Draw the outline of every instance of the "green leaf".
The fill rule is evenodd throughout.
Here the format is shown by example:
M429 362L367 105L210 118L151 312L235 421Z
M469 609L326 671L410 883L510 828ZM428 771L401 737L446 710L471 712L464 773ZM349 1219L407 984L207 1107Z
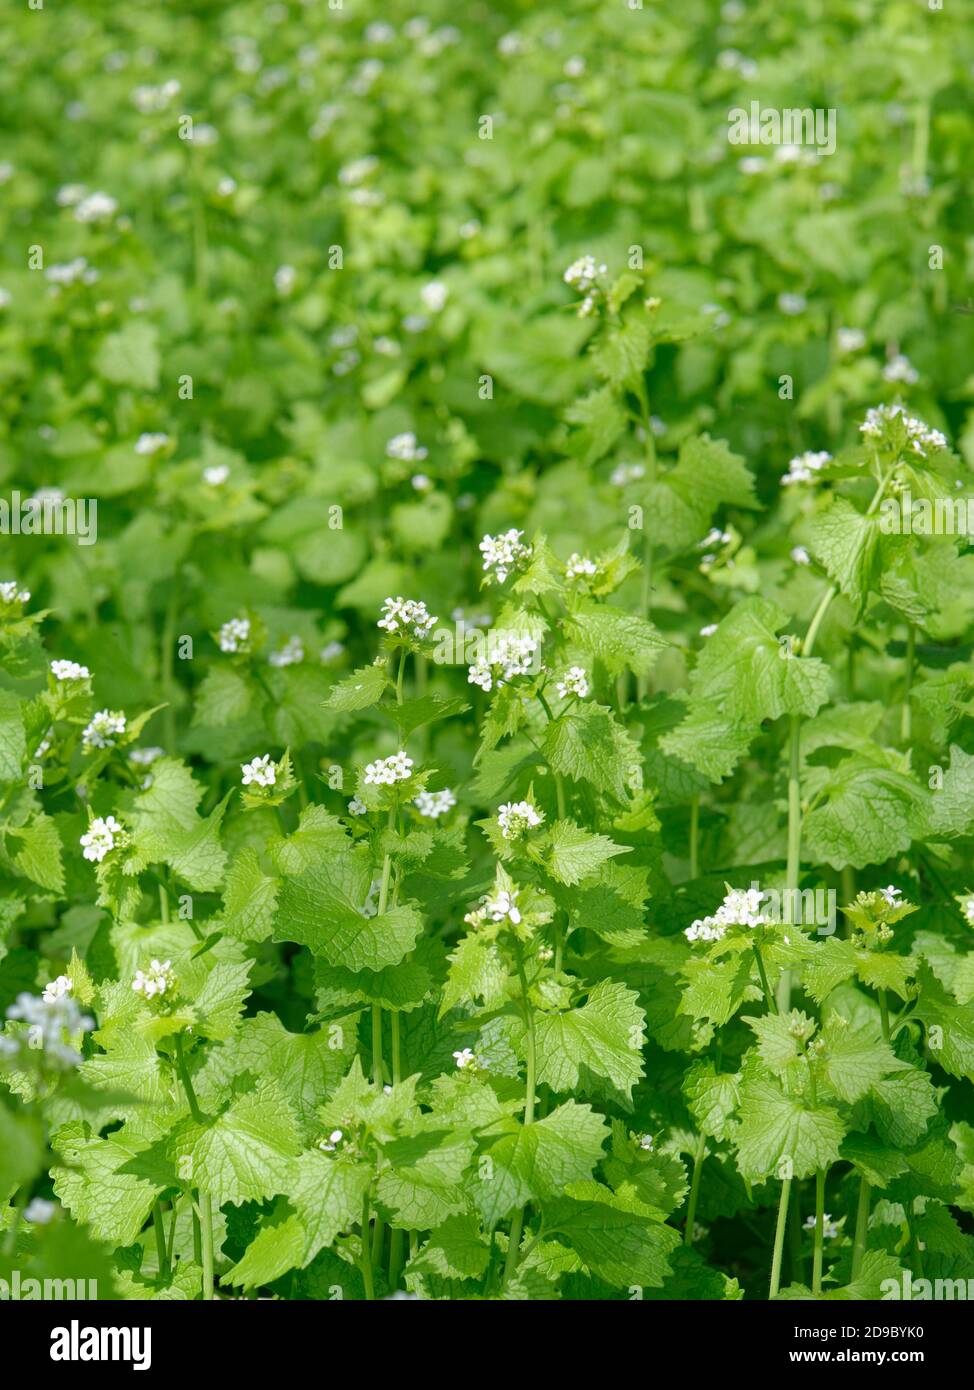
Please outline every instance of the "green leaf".
M830 577L857 609L861 610L873 581L877 547L880 536L878 516L867 517L861 513L844 497L835 497L828 509L813 518L810 529L810 548L814 556L823 565Z
M630 847L616 844L607 837L586 831L570 820L562 820L554 823L550 829L531 846L531 856L538 859L548 874L561 884L574 885L596 873L602 865L615 856L632 852Z
M537 1122L525 1125L512 1124L512 1129L489 1148L488 1153L491 1167L482 1175L482 1184L476 1200L487 1224L492 1226L529 1201L543 1201L559 1197L570 1182L590 1178L601 1156L608 1129L605 1119L587 1106L568 1101Z
M481 1232L480 1225L476 1217L467 1213L448 1218L432 1232L421 1250L409 1262L407 1273L418 1274L434 1274L443 1278L464 1279L477 1279L485 1273L489 1259L489 1248Z
M389 683L385 662L378 664L373 664L360 668L333 687L326 703L330 709L346 712L365 709L377 704Z
M257 853L252 847L244 846L233 860L227 873L224 892L223 925L229 935L241 941L259 942L265 940L271 932L280 884L280 880L265 874L261 869Z
M813 1106L798 1096L786 1095L774 1081L755 1076L742 1084L739 1125L735 1139L741 1176L748 1182L760 1182L772 1177L809 1177L819 1168L828 1167L839 1159L839 1146L847 1130L835 1109L824 1106Z
M209 1124L186 1121L174 1134L169 1146L180 1172L180 1160L188 1159L193 1183L202 1191L209 1194L217 1205L260 1200L290 1191L295 1171L294 1161L300 1150L294 1116L278 1085L272 1081L262 1081L254 1091L243 1094L225 1111Z
M380 916L366 917L360 907L349 898L332 865L320 865L285 881L280 893L273 940L300 942L332 964L356 971L367 969L374 971L398 964L415 945L423 929L423 919L415 908L405 905L391 908Z
M20 779L27 752L21 701L9 690L0 689L0 782L12 782Z
M651 622L640 616L615 607L583 599L564 621L566 635L584 651L602 663L608 674L614 676L627 669L644 676L650 672L660 653L668 645Z
M543 744L545 755L553 771L561 773L576 781L587 781L597 789L610 793L621 801L626 799L626 790L631 777L640 764L639 748L624 729L616 722L608 708L592 703L570 710L547 724Z
M22 827L8 829L7 833L14 846L19 846L13 856L14 863L20 872L42 887L60 895L64 891L65 881L62 859L62 843L55 821L44 813L37 813Z
M645 1016L638 1003L638 996L619 982L604 980L594 986L585 1004L562 1014L541 1014L536 1021L536 1040L538 1063L538 1081L559 1092L630 1099L632 1088L643 1074L642 1056Z
M617 1287L659 1287L672 1271L668 1257L680 1243L679 1232L636 1210L621 1196L593 1182L571 1183L564 1200L554 1203L546 1214L547 1228L556 1230L560 1239L566 1240L596 1276Z
M94 366L101 376L114 384L131 386L146 391L155 391L159 385L160 355L157 345L158 331L154 325L139 319L128 322L120 331L107 335L94 357Z

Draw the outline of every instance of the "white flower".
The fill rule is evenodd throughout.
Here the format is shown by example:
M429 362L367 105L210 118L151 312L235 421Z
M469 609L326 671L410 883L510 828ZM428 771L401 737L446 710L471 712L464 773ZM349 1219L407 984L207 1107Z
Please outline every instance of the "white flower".
M237 181L230 176L224 176L219 179L216 188L218 196L226 198L231 196L237 189Z
M896 906L898 898L902 897L902 890L892 885L885 887L878 890L889 906Z
M343 1139L343 1131L340 1129L335 1129L329 1135L327 1140L323 1139L319 1142L319 1149L326 1152L331 1152L335 1151L336 1147Z
M475 1064L475 1057L473 1052L469 1047L458 1051L453 1051L453 1055L458 1069L463 1069L472 1064Z
M413 761L403 750L389 757L377 760L366 766L364 779L366 784L375 785L391 785L398 781L406 781L412 775Z
M522 531L512 528L506 532L493 536L486 534L478 545L483 557L482 569L486 574L486 583L494 582L503 583L511 571L529 558L532 552L530 547L522 542Z
M884 404L867 411L866 418L859 431L868 438L888 441L889 436L898 425L902 430L911 449L922 457L926 457L928 450L942 450L948 447L946 438L941 432L930 428L917 417L906 414L902 405L897 404L889 405Z
M118 205L116 199L103 192L96 192L83 197L76 203L74 214L76 220L85 223L109 220L116 212Z
M521 922L521 915L516 900L516 894L501 889L492 897L488 896L483 907L487 915L493 922L499 922L505 919L516 925Z
M50 663L50 668L56 680L60 681L90 678L91 673L87 667L69 660L55 660Z
M160 996L171 990L175 984L175 977L170 959L163 962L153 958L147 971L137 970L131 986L133 991L143 994L146 999Z
M400 595L395 598L388 597L384 600L382 614L377 622L378 627L390 633L396 633L402 628L417 638L425 638L437 621L437 616L429 614L425 602L410 599L404 600Z
M274 667L286 667L293 664L298 664L304 660L305 653L302 641L299 636L294 635L277 651L271 653L268 657L268 664Z
M590 558L581 556L577 553L573 553L567 562L565 572L566 578L570 581L583 576L590 576L597 573L597 566Z
M45 986L42 997L46 1001L50 1002L58 999L71 992L73 985L72 979L65 975L61 975Z
M128 755L129 761L141 766L149 766L158 758L165 755L165 750L158 746L148 746L150 747L132 749Z
M348 803L348 813L355 816L360 816L367 813L367 807L357 796L353 796Z
M781 479L782 486L813 481L814 475L828 464L832 458L831 454L826 451L807 451L802 454L791 459L788 466L788 471Z
M829 1213L823 1211L823 1238L831 1240L837 1238L839 1231L837 1223L833 1221ZM803 1229L814 1232L816 1228L816 1218L814 1214L810 1214L803 1224Z
M839 351L844 354L861 350L866 344L866 337L864 331L858 328L840 327L837 331L836 339Z
M39 1225L46 1225L53 1219L60 1209L59 1203L38 1197L34 1197L24 1209L23 1218L28 1223Z
M84 185L76 184L69 184L61 186L56 195L56 201L58 205L64 207L77 205L85 195L87 190Z
M517 803L510 802L499 806L497 813L498 826L504 839L519 839L526 831L542 824L544 816L530 801L524 800Z
M335 660L343 654L345 650L344 644L338 641L331 641L322 648L319 654L319 658L322 663L328 663Z
M883 376L887 381L898 382L903 382L911 385L916 383L919 379L919 374L913 366L908 357L900 353L893 356L883 368Z
M762 156L745 156L738 161L738 167L740 172L748 176L753 176L759 174L765 169L767 162Z
M135 453L139 455L153 455L166 447L169 442L169 435L163 432L147 432L140 435L134 447Z
M699 940L714 941L721 940L730 926L744 926L751 928L764 925L768 919L760 910L763 895L760 890L752 888L744 890L729 890L723 901L714 914L694 921L683 933L691 941Z
M426 448L418 444L416 434L410 431L401 433L391 438L386 444L386 455L390 458L408 462L420 461L426 458L428 453Z
M109 748L115 746L115 735L120 735L125 732L127 721L124 713L105 709L96 713L85 729L82 736L83 745L86 751L92 748Z
M24 590L19 590L16 581L0 582L0 600L6 603L18 603L23 604L29 601L31 596L30 591Z
M77 257L69 262L53 264L46 268L45 273L46 278L53 284L60 286L69 286L81 280L90 284L88 260L84 257ZM92 271L90 275L97 279L97 272Z
M492 641L489 645L487 654L468 669L468 681L489 692L495 682L499 685L516 677L530 672L538 650L538 640L526 635L503 634Z
M218 639L220 650L227 653L237 653L246 651L250 636L251 626L249 619L234 618L224 623L219 630Z
M598 265L592 255L584 255L568 266L563 275L564 282L574 288L579 292L586 294L594 288L600 275L606 273L608 267L604 264Z
M706 625L699 630L699 635L705 638L708 638L714 635L718 629L718 623L712 623L707 625Z
M420 292L420 298L425 309L432 313L439 313L445 305L449 293L448 288L444 282L435 279L423 286Z
M206 484L213 487L221 486L228 478L230 474L230 470L229 465L224 464L206 467L203 472L203 479Z
M642 1134L639 1138L639 1148L645 1151L652 1152L654 1148L654 1139L652 1135L648 1134Z
M793 561L797 564L804 566L809 566L812 560L806 547L799 545L792 548L790 553Z
M241 765L242 779L242 785L247 786L253 784L263 787L273 786L276 781L276 768L269 754L253 757L250 763Z
M291 294L295 286L297 272L293 266L286 264L281 264L274 273L273 282L278 294L285 297Z
M586 698L590 692L590 687L588 675L584 668L579 666L571 666L566 672L563 678L556 685L557 695L562 699L572 696L582 699Z
M782 313L791 316L801 315L807 307L807 301L804 295L797 293L782 292L777 299L777 304Z
M637 481L645 476L645 468L643 464L623 462L617 465L610 476L610 482L617 487L623 487L634 481Z
M6 1012L9 1019L26 1023L28 1027L26 1035L0 1038L0 1055L16 1056L23 1046L32 1054L42 1051L45 1062L57 1069L62 1070L76 1066L83 1060L81 1053L69 1045L66 1039L77 1039L79 1035L93 1030L94 1022L89 1016L82 1014L76 1001L68 993L52 998L22 992Z
M373 172L378 166L378 160L375 156L369 155L344 165L339 171L338 178L340 183L347 186L359 184Z
M12 302L12 294L4 287L0 287L0 308L8 308Z
M123 833L123 827L112 815L102 818L96 818L91 821L87 832L80 837L80 843L83 849L83 857L90 862L101 863L111 850L115 848L118 836Z
M435 820L449 812L456 804L456 798L451 789L446 788L433 792L424 790L418 794L413 803L420 815Z

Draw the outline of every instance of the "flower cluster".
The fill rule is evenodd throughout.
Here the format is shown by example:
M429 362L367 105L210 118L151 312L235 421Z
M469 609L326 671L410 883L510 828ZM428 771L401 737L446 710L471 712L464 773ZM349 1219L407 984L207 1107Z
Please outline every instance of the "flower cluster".
M565 573L566 579L570 581L583 577L595 576L598 567L594 561L577 553L573 553L566 562Z
M722 939L729 927L736 926L754 928L765 924L769 920L760 910L763 895L759 889L752 888L744 890L729 889L722 903L713 915L696 920L683 933L689 941L716 941Z
M790 485L814 481L814 476L832 460L832 455L826 451L807 451L790 459L787 473L781 477L781 485Z
M559 697L564 699L573 696L583 700L590 694L590 684L588 674L583 667L575 665L568 668L563 678L556 683L556 690Z
M10 1058L39 1056L56 1070L66 1070L82 1062L81 1053L68 1041L94 1029L94 1020L81 1012L78 1003L66 990L55 996L37 996L24 992L18 995L15 1003L6 1009L8 1019L28 1024L27 1037L0 1037L0 1057Z
M584 296L578 310L580 316L589 316L595 312L599 292L598 279L607 272L607 266L596 262L592 255L583 255L568 266L563 275L563 281Z
M525 832L542 824L545 816L529 801L523 800L517 803L511 802L503 804L498 808L497 817L498 825L504 839L519 839Z
M318 1146L321 1151L326 1152L334 1152L343 1139L343 1131L337 1128L330 1132L327 1138L320 1140Z
M304 659L305 653L304 647L300 637L294 635L286 642L283 647L268 656L268 664L274 667L279 668L301 663Z
M80 837L84 858L89 861L101 863L108 853L115 848L120 836L124 834L123 827L113 815L102 818L96 818L91 821L87 832Z
M147 970L138 969L132 983L132 991L143 994L146 1000L161 996L173 989L175 985L175 977L170 959L163 962L153 958Z
M250 763L241 765L242 779L242 785L247 786L252 784L263 787L273 786L276 781L276 767L269 754L253 757Z
M839 1227L828 1212L823 1212L823 1239L835 1240L839 1234ZM816 1228L816 1218L815 1214L810 1214L803 1224L803 1230L814 1232Z
M134 447L135 454L151 456L165 448L169 442L169 435L163 432L147 432L140 435Z
M70 993L73 987L73 981L67 975L60 975L54 980L48 983L43 990L42 999L46 1002L53 1002Z
M494 923L502 923L507 922L513 925L519 925L523 919L517 904L517 892L503 889L499 889L484 898L480 907L465 915L464 920L469 925L478 926L487 921Z
M31 596L30 591L18 589L17 581L5 581L0 583L0 600L8 604L17 603L24 604L28 602Z
M447 788L437 791L423 791L418 794L413 803L420 815L434 820L444 815L456 805L456 798L451 789Z
M407 462L414 462L424 460L428 454L428 450L424 447L419 445L415 433L410 431L401 433L391 438L386 444L386 454L389 458Z
M493 536L486 533L478 545L483 557L482 569L485 573L485 583L503 583L512 570L523 564L531 555L531 547L522 542L523 531L512 528L506 532Z
M888 405L884 404L868 410L860 431L867 438L880 441L887 446L898 447L897 432L900 431L905 442L913 452L925 458L929 452L948 448L947 440L941 432L929 427L917 417L906 413L903 406L898 404Z
M491 644L487 655L468 668L468 683L472 683L489 693L495 684L501 685L517 676L529 673L534 663L539 644L536 639L526 635L504 635Z
M165 755L165 750L158 746L148 746L150 747L132 749L128 755L129 761L140 766L149 766L158 758Z
M251 625L249 620L245 618L233 618L224 623L219 630L218 639L220 650L226 653L239 653L247 651L251 632Z
M92 748L107 748L114 747L116 741L114 736L124 734L127 722L125 713L106 709L96 713L83 732L82 741L86 751Z
M484 1058L476 1054L468 1047L453 1052L453 1056L457 1069L472 1072L488 1069L488 1064Z
M419 600L405 599L398 596L394 598L388 597L384 600L382 614L377 622L378 627L390 633L396 633L402 629L416 638L425 638L437 621L437 616L429 614L425 603Z
M51 671L57 681L84 679L90 678L91 673L87 667L69 660L55 660L50 663Z
M404 781L410 778L414 764L412 759L402 750L384 759L380 759L366 766L364 778L366 784L377 785L392 785L399 781Z

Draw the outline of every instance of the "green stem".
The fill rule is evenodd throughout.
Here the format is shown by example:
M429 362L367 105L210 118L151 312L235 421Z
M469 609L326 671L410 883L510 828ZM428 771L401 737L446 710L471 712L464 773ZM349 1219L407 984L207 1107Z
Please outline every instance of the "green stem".
M866 1178L862 1177L860 1182L851 1270L851 1281L855 1281L858 1276L866 1246L870 1203L870 1185Z
M791 1192L788 1231L790 1283L804 1283L804 1265L802 1248L800 1182L794 1181Z
M364 1194L361 1220L360 1265L365 1291L365 1298L369 1301L374 1301L374 1292L372 1262L370 1252L369 1230L370 1218L370 1200L368 1191Z
M788 821L788 835L786 881L789 905L793 906L798 901L797 892L799 886L802 824L800 771L800 745L801 723L798 716L792 714L789 725ZM785 968L780 978L778 990L778 1011L785 1014L789 1011L791 1003L791 971Z
M175 630L178 607L179 571L173 577L162 631L160 671L162 688L167 704L162 712L164 725L164 739L168 753L174 753L176 739L174 697L175 692L174 663Z
M396 695L397 705L401 706L403 702L403 693L404 679L407 655L407 650L404 646L401 651L396 683Z
M152 1215L160 1277L166 1279L170 1276L167 1246L162 1213L160 1204L157 1199L153 1205Z
M702 1172L706 1151L706 1137L702 1133L698 1138L694 1156L690 1190L688 1200L684 1234L684 1244L690 1246L693 1242L693 1236L698 1198Z
M916 636L915 626L911 623L908 627L908 632L905 662L905 682L904 697L901 715L901 742L909 743L912 733L912 722L911 695L914 671Z
M780 1287L782 1260L789 1201L792 1180L789 1178L782 1181L781 1191L778 1210L774 1243L769 1291L769 1300L777 1297Z
M211 1197L197 1188L198 1204L193 1202L194 1244L194 1256L201 1264L203 1272L202 1285L202 1298L206 1301L212 1301L214 1288L214 1265ZM181 1033L173 1035L177 1068L194 1121L198 1123L204 1123L204 1117L199 1106L186 1061Z
M533 1009L528 996L528 985L519 944L517 949L517 971L521 988L522 1006L526 1027L526 1092L523 1122L525 1126L533 1124L535 1103L536 1081L536 1041ZM509 1282L517 1267L521 1237L524 1223L525 1207L520 1207L512 1220L503 1279L504 1287Z
M374 1085L379 1086L383 1084L382 1035L382 1014L381 1005L373 1004L371 1010L372 1036L372 1074Z
M883 1036L888 1044L890 1040L890 1024L887 995L885 990L881 989L877 991L880 1011Z
M556 772L555 777L555 785L557 804L557 812L560 820L566 819L566 803L564 783L562 774Z
M820 1168L815 1175L815 1216L812 1291L816 1296L821 1293L823 1265L824 1205L826 1171Z
M691 881L698 877L699 869L699 822L700 800L699 796L695 796L691 799L690 810L689 866L689 873Z
M763 959L760 948L757 944L753 944L752 948L756 959L759 976L767 1004L770 1013L774 1014L778 1013L777 1003L771 991Z
M638 392L647 466L648 479L651 484L656 482L657 462L655 439L653 435L649 398L644 380L639 382ZM641 616L649 620L652 609L653 561L653 546L648 531L643 529L643 562L640 603ZM649 679L647 675L639 675L637 679L637 699L642 700L649 690Z
M203 1270L202 1287L204 1301L214 1301L214 1258L212 1212L212 1200L208 1193L199 1192L202 1266Z

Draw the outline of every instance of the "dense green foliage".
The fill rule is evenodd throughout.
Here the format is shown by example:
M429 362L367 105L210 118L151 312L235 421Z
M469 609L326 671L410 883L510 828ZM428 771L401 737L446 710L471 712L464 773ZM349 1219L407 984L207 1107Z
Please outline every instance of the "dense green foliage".
M974 755L974 556L963 525L893 529L907 498L944 520L974 498L969 87L974 41L963 7L902 1L514 4L247 3L89 4L17 10L0 35L5 138L0 191L0 498L97 501L97 535L0 535L0 1277L97 1279L100 1297L551 1299L878 1298L890 1279L974 1278ZM727 113L751 103L834 111L836 147L734 146Z

